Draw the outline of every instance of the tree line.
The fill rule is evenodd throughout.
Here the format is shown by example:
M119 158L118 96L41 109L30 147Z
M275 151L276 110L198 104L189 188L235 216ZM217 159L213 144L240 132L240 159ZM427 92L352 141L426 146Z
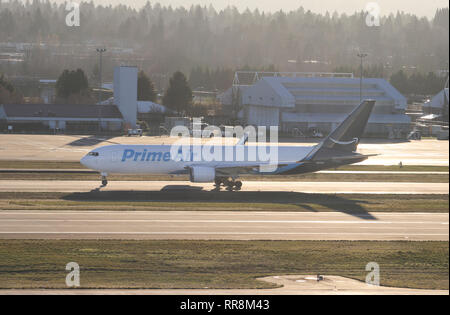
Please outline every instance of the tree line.
M17 91L13 85L4 75L0 73L0 104L9 104L18 103L22 102L23 98L21 94Z
M64 70L57 80L56 87L57 103L78 104L94 103L96 102L92 97L91 91L89 87L88 79L83 70L79 69L75 70ZM162 102L165 106L174 111L180 113L186 113L191 110L193 95L186 76L182 72L178 71L173 74L169 82L169 85L162 98ZM153 82L144 71L139 71L137 89L138 101L146 101L157 102L157 94ZM0 77L0 87L2 86L2 82L3 77Z
M317 14L301 7L297 10L286 12L281 11L272 13L246 10L241 12L232 6L219 11L211 7L193 6L189 8L166 6L148 3L138 10L125 5L109 6L96 5L92 2L82 2L80 6L81 18L79 27L67 27L65 21L67 13L65 5L36 0L29 1L13 0L0 3L0 42L21 42L44 43L55 45L101 43L108 47L121 47L132 48L140 60L146 60L143 69L150 73L168 74L180 69L186 73L198 66L210 69L209 76L221 76L216 69L237 69L249 64L253 69L272 64L281 71L329 71L341 65L358 65L357 50L368 52L367 64L374 65L382 64L386 78L406 66L413 66L423 73L448 68L449 44L449 8L438 9L433 20L401 12L381 17L379 28L366 26L366 13L361 11L351 15L332 12ZM62 61L51 57L51 53L40 50L31 52L28 63L2 71L14 71L27 74L31 71L35 73L60 73L69 63L72 68L84 66L76 58ZM216 79L217 85L221 86L222 79Z
M447 79L446 77L440 77L435 74L436 73L430 72L426 74L416 72L408 76L402 69L391 76L390 83L399 90L402 94L407 95L426 95L431 96L436 94L443 89Z

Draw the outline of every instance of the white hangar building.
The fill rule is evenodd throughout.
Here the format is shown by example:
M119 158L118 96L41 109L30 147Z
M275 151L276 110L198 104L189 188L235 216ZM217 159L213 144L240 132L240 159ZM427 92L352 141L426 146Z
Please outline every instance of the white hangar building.
M269 76L264 76L251 85L235 85L233 89L239 88L241 105L240 117L244 119L247 124L258 126L280 126L281 131L290 133L293 129L297 129L306 134L312 127L325 134L331 132L360 102L360 78L354 78L351 74L346 77L339 76L316 74L305 75L294 73L292 74L276 74ZM405 113L407 105L407 99L384 79L368 78L363 80L362 92L363 98L368 98L376 100L376 105L366 130L366 136L403 137L411 130L411 120Z
M440 120L449 121L448 115L449 115L448 109L449 99L449 88L446 88L440 92L429 101L425 102L423 105L423 109L424 113L434 116Z

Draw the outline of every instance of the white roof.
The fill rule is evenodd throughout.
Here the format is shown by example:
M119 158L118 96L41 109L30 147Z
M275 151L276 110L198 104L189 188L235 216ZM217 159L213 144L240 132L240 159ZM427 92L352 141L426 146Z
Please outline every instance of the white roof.
M360 78L312 77L264 77L246 90L243 96L243 104L262 106L294 108L296 103L301 103L311 101L315 102L321 100L333 106L333 101L346 101L356 105L360 99L359 95L360 83ZM367 93L371 93L370 98L380 102L378 103L389 101L398 109L405 109L407 105L406 98L384 79L374 78L367 78L363 80L363 88Z
M422 117L420 117L420 119L425 120L433 120L440 117L440 115L432 114L427 115Z
M448 104L449 100L449 89L447 88L445 88L435 96L434 96L432 100L425 103L422 105L425 107L439 108L443 108L444 104L444 94Z
M148 101L138 101L138 113L146 113L157 112L164 113L169 112L171 111L164 106L163 105Z
M154 112L167 113L171 112L168 108L160 104L148 101L138 101L138 113L149 113ZM114 104L114 97L112 97L98 104L102 105L110 105Z
M244 91L242 98L243 104L263 106L276 107L286 107L291 108L295 107L295 98L281 83L280 78L264 77L253 85Z
M103 89L107 89L113 91L114 89L114 84L112 83L103 83L102 86Z
M349 114L332 114L322 113L324 114L316 113L282 113L282 121L286 123L286 122L297 123L340 123L344 121ZM378 123L383 124L390 123L394 124L395 123L408 124L412 122L409 117L405 115L392 115L372 114L369 119L369 123Z
M39 80L40 83L45 84L56 84L57 82L57 80L49 79L43 79Z

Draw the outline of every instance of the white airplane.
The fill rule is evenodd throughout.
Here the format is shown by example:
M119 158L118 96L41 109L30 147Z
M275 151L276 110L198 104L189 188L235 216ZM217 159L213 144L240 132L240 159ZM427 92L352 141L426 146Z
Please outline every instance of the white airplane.
M361 162L367 159L372 155L363 155L356 152L360 139L363 134L369 118L375 104L374 100L365 100L327 137L319 145L306 147L294 146L278 146L278 157L275 165L272 161L255 157L253 153L262 147L245 145L245 139L241 140L236 146L221 146L219 155L222 159L209 160L197 159L196 154L204 149L204 145L190 146L188 151L174 150L172 145L113 145L96 148L79 161L85 166L101 173L103 186L107 186L107 174L160 174L173 175L190 174L190 182L201 183L215 183L217 191L223 184L229 191L242 189L242 182L238 180L239 176L245 174L274 175L308 173ZM225 159L225 152L232 152L231 159ZM238 151L243 154L237 159Z

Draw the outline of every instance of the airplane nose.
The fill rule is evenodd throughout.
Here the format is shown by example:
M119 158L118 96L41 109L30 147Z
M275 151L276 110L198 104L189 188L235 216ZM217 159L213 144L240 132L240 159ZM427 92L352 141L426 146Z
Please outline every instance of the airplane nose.
M87 162L87 158L85 155L80 161L80 163L84 166L88 167Z
M81 164L86 167L90 169L93 169L93 162L91 157L87 156L83 157L80 161Z

